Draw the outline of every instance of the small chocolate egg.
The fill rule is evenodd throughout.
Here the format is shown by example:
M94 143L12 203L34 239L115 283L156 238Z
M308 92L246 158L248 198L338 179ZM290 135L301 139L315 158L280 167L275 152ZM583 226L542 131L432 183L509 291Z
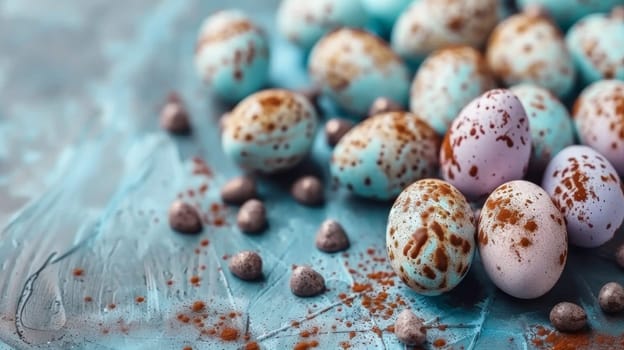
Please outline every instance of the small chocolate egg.
M386 235L386 247L392 268L405 284L421 295L437 295L449 291L459 284L466 275L472 263L475 247L474 239L476 230L474 217L470 205L462 194L453 186L441 180L435 179L423 179L412 184L399 195L389 213Z
M615 80L603 80L592 84L585 89L578 98L573 109L573 116L581 143L589 146L599 152L613 165L620 175L624 175L624 82Z
M367 15L359 0L316 0L312 1L290 0L282 0L277 13L277 23L278 29L286 39L304 49L309 49L323 36L334 29L342 27L363 27L367 21Z
M212 89L215 94L228 101L237 101L258 90L266 83L269 69L269 48L265 34L248 16L237 10L219 11L207 18L202 24L197 41L195 56L195 64L199 75Z
M504 89L495 89L485 93L468 104L454 121L445 136L440 155L441 172L444 179L460 189L464 195L472 199L488 194L497 187L506 182L522 178L527 171L531 153L531 136L528 118L520 101L511 91Z
M564 268L567 256L567 235L563 217L546 192L538 186L527 181L517 180L503 184L493 191L486 201L481 211L479 220L477 242L482 263L487 274L496 286L511 296L524 299L536 298L551 290L559 279Z
M589 147L576 145L565 148L552 159L545 171L542 186L550 196L566 219L567 229L570 243L582 247L598 247L611 239L624 220L624 194L620 180L615 170L605 157Z
M330 170L335 182L346 187L354 193L360 196L384 200L392 198L399 194L403 188L418 179L435 176L438 162L437 157L440 141L434 130L426 123L413 114L406 112L390 112L383 114L379 114L369 118L354 127L339 141L332 154Z
M536 174L540 174L548 164L551 158L564 148L574 143L574 127L573 122L566 108L550 91L532 84L521 84L512 87L510 90L518 97L522 104L529 119L532 141L532 148L530 164L530 171Z
M363 6L369 15L369 17L380 22L384 29L391 29L398 17L414 0L386 0L382 1L376 0L361 0Z
M317 115L314 108L307 98L299 94L285 90L275 89L269 89L253 94L242 101L234 108L224 122L224 129L222 133L222 146L225 153L241 167L248 170L254 170L266 173L271 173L293 167L305 157L312 145L317 125Z
M323 89L323 93L329 96L343 109L361 118L366 117L368 109L377 97L383 96L405 107L407 101L409 86L409 72L402 60L396 55L382 39L370 33L358 29L343 28L330 33L319 41L312 51L309 61L309 70L312 79Z
M496 87L492 76L482 55L474 48L467 46L456 46L439 50L430 55L421 65L412 83L410 94L410 109L433 127L442 136L463 107L484 92Z
M493 71L505 84L510 85L522 83L531 83L549 89L558 96L564 96L570 92L573 87L576 75L572 58L567 49L562 34L555 24L545 16L534 12L528 12L514 15L500 23L494 30L489 40L486 55L489 66Z
M499 0L424 0L414 2L400 15L393 29L391 42L394 50L402 57L412 62L417 63L434 51L450 45L465 45L480 47L484 45L490 32L498 20Z
M542 7L557 23L562 29L567 29L578 20L587 15L594 13L605 13L618 4L622 5L622 0L516 0L519 8L523 9L527 9L534 6Z

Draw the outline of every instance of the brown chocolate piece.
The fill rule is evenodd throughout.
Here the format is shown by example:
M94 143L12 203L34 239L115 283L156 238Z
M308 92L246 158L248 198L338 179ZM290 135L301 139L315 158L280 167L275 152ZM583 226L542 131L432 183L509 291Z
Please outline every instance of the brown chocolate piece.
M417 317L410 309L406 309L399 314L395 323L394 332L398 339L403 343L409 346L418 346L422 344L426 341L426 329L422 319Z
M599 293L598 298L599 304L602 310L607 313L616 313L624 311L624 287L618 283L614 282L609 282L602 287Z
M403 107L394 101L385 97L379 97L375 99L370 108L368 113L368 117L384 113L398 111L403 111L404 109Z
M332 147L335 146L346 133L353 128L354 124L352 121L346 119L338 118L332 118L326 122L325 127L325 133L327 144Z
M162 128L174 134L187 134L191 132L191 128L190 117L183 103L177 94L171 94L168 99L168 101L162 109L160 116L160 124Z
M257 280L262 277L262 258L257 253L250 251L241 251L231 257L228 266L232 274L241 279L248 281Z
M180 200L176 200L170 206L168 214L169 224L172 229L178 232L191 234L198 233L202 230L202 224L200 215L196 209L191 205Z
M242 204L248 200L257 197L257 187L256 183L254 179L246 176L240 176L242 177L237 177L230 180L221 188L221 197L224 202L228 204L234 204L238 205Z
M312 206L319 205L324 202L324 187L320 179L314 176L304 176L297 180L293 185L291 189L291 193L295 200L300 203L305 205Z
M342 225L336 221L331 219L323 222L317 232L316 239L316 246L319 250L330 253L346 250L349 247L350 243Z
M325 282L323 276L309 266L298 266L293 270L290 281L290 287L293 294L300 297L310 297L318 295L325 291Z
M575 332L584 328L587 323L587 315L583 308L576 304L568 302L561 302L554 306L550 313L549 318L553 326L558 330L562 332Z
M246 233L258 233L264 230L267 224L266 215L266 210L263 203L256 199L250 199L243 204L240 208L237 217L237 224L240 230Z

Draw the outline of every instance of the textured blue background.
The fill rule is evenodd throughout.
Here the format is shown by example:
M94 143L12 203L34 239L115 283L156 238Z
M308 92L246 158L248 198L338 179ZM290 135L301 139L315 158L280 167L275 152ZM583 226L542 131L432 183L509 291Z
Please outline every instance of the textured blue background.
M317 325L321 330L315 338L322 348L337 348L355 330L356 337L350 340L352 348L403 348L389 331L377 336L371 329L385 329L393 320L373 315L359 304L362 295L351 291L354 277L343 264L365 264L370 270L389 271L386 263L369 263L368 249L376 249L377 256L383 256L385 225L389 204L357 200L340 191L328 190L328 205L313 210L293 203L279 182L291 179L263 180L261 190L268 207L271 229L256 238L243 235L235 228L208 226L201 237L185 237L172 233L166 223L166 208L179 192L209 182L205 196L195 197L205 211L218 197L218 186L239 171L221 155L216 122L225 108L214 101L196 77L192 61L196 31L203 17L223 6L213 1L4 0L0 2L0 239L0 347L29 348L153 349L160 348L239 348L243 342L224 343L213 337L200 336L192 326L180 326L174 317L194 300L205 300L211 313L238 311L243 314L232 322L241 330L247 329L263 348L289 348L301 340L300 331ZM449 348L531 349L532 325L546 324L550 306L563 299L578 302L588 310L592 330L618 336L624 329L624 319L604 316L597 308L596 295L601 285L612 280L624 282L624 272L616 267L613 257L615 246L623 241L622 231L613 243L595 250L572 250L563 277L554 290L536 301L519 301L498 292L484 276L478 258L465 281L451 294L439 297L420 297L398 284L388 289L390 301L399 295L420 312L429 325L446 324L447 330L431 328L429 340L445 339ZM187 102L196 130L191 138L173 138L158 130L158 110L168 92L176 89ZM303 55L273 35L272 85L296 88L306 85ZM218 268L227 263L220 256L244 249L258 249L265 259L265 282L242 283ZM315 299L297 299L287 290L291 264L312 264L325 274L330 291ZM348 256L322 254L313 248L314 232L321 221L329 216L343 222L353 243ZM227 6L244 8L270 29L276 1L230 1ZM326 176L329 150L319 136L311 165L299 172L317 171ZM200 155L216 172L209 180L192 174L192 156ZM352 308L341 304L338 295L343 292L354 299ZM197 255L193 251L204 237L212 242ZM196 272L203 280L198 288L186 282ZM86 270L82 278L71 276L76 266ZM234 209L225 213L228 224L234 222ZM147 298L143 304L133 302L138 294ZM290 326L293 319L301 322L300 329ZM93 296L93 302L84 303L84 295ZM171 278L176 283L169 287L165 282Z

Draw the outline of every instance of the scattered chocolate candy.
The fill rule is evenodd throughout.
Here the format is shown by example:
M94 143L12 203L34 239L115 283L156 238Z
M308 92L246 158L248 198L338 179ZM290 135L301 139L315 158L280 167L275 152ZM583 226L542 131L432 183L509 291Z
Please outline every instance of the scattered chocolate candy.
M623 244L619 246L615 254L616 262L621 268L624 268L624 244Z
M246 176L242 176L231 179L221 188L221 197L224 202L228 204L234 204L239 205L253 198L257 197L257 186L255 181L253 178Z
M190 234L199 233L202 229L202 224L200 215L196 209L191 205L180 200L175 200L170 206L168 214L169 224L172 229L181 233L186 233Z
M295 200L300 203L305 205L312 206L319 205L324 202L324 187L320 179L314 176L304 176L296 181L292 186L291 193Z
M232 274L243 280L249 281L256 280L262 277L262 265L263 267L262 258L257 253L250 251L241 251L231 257L229 262L228 267Z
M330 253L346 250L349 247L350 243L345 231L341 224L334 220L329 219L324 221L317 232L316 239L316 246L319 250Z
M237 224L240 230L246 233L257 233L262 231L267 227L266 210L263 203L259 200L255 199L250 199L243 204L240 208L237 217Z
M335 146L346 133L353 128L354 124L353 122L347 119L337 118L332 118L327 121L325 125L325 132L327 144L332 147Z
M586 326L587 322L587 314L581 306L568 302L561 302L554 306L550 313L549 318L552 325L558 330L562 332L575 332L580 330Z
M402 111L405 109L400 105L391 99L384 97L377 97L373 102L370 107L368 112L368 116L372 116L388 112Z
M293 294L300 297L310 297L318 295L325 291L325 282L323 276L309 266L297 266L292 272L290 283L290 288Z
M188 113L183 103L177 94L172 93L168 98L167 102L161 111L160 118L160 124L162 128L174 134L188 134L191 130L191 126Z
M409 346L418 346L422 344L426 341L426 329L421 318L418 318L410 309L406 309L399 314L394 326L394 333L401 342Z
M624 311L624 287L618 283L614 282L611 282L604 285L600 290L598 297L599 304L602 310L607 313L615 313L619 312Z

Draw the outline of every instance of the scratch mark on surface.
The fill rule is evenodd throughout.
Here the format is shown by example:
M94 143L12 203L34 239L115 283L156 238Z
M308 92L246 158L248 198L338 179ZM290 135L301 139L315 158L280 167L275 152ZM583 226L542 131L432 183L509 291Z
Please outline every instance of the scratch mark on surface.
M482 326L486 319L487 315L489 311L489 307L494 297L489 295L483 302L481 309L480 315L476 325L476 332L472 340L468 346L466 350L472 350L476 348L476 344L481 334L482 330Z

